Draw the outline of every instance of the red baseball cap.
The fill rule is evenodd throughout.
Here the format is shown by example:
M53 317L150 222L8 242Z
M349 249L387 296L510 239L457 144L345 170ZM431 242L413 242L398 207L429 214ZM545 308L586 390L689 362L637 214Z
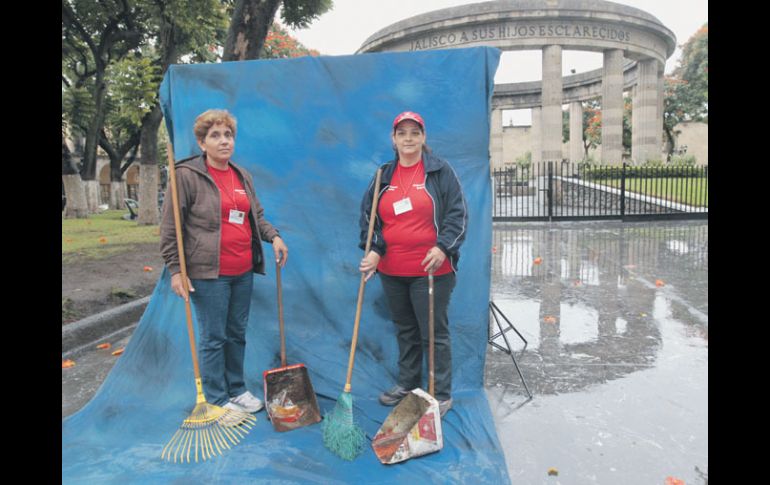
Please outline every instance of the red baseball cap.
M405 120L410 120L414 121L420 125L423 130L425 130L425 124L421 116L417 113L410 111L406 111L399 114L394 120L393 126L394 131L399 123Z

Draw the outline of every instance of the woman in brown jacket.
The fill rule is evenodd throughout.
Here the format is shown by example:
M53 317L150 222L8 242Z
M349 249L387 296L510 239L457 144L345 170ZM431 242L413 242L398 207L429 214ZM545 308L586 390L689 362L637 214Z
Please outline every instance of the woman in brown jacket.
M193 130L203 154L177 162L176 171L180 213L190 296L198 318L200 332L198 350L203 389L208 402L225 408L252 413L260 410L264 404L246 389L243 368L245 348L245 332L249 314L254 273L266 274L261 241L272 242L276 262L283 267L287 261L288 249L276 230L263 216L264 211L256 195L250 174L231 160L235 145L236 119L226 110L208 110L197 117ZM170 193L166 194L161 225L161 253L171 274L171 287L174 292L187 300L188 296L182 283Z

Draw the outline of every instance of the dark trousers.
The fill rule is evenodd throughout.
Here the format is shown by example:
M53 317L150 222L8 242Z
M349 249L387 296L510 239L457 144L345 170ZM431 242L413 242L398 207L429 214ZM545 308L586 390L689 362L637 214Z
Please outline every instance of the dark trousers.
M407 277L391 276L379 273L396 329L399 352L399 373L398 384L407 389L422 387L422 372L423 350L427 361L429 340L428 327L429 308L428 293L428 277ZM454 272L444 275L434 277L434 335L435 339L434 352L435 397L439 400L445 400L451 398L451 345L447 310L456 279Z

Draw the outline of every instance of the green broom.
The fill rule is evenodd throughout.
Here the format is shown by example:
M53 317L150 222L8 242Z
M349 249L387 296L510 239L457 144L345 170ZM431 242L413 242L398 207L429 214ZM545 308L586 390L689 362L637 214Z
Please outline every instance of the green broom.
M365 286L366 278L362 272L359 288L353 335L350 353L345 387L333 410L325 415L322 427L324 445L330 450L342 458L351 461L359 455L364 449L365 437L364 431L353 421L353 402L351 392L351 381ZM365 251L364 256L368 255L370 250L379 196L379 189L382 169L378 169L374 186L374 192Z

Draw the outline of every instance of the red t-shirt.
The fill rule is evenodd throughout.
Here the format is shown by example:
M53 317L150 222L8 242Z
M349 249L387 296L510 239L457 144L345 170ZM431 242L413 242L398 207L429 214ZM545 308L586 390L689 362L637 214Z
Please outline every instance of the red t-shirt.
M242 274L252 269L251 228L249 221L250 201L238 176L228 163L227 170L218 170L207 163L208 171L219 189L221 202L221 226L219 270L220 275L233 276ZM242 224L235 223L230 221L231 210L236 210L244 212Z
M404 167L398 164L391 179L391 184L381 196L378 207L378 214L382 222L382 235L386 245L386 253L381 259L378 265L378 270L385 274L393 276L425 276L423 261L428 251L436 245L437 235L434 219L433 201L425 189L425 174L423 160L410 167ZM397 214L394 205L408 197L413 209ZM443 275L452 271L448 257L434 275Z

